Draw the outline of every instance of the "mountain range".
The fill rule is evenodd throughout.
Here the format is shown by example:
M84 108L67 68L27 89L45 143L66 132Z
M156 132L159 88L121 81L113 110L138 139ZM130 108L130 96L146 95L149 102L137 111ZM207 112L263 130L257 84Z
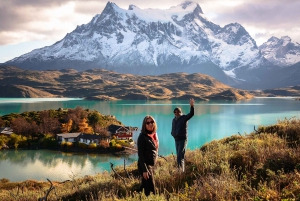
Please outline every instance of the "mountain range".
M287 36L279 38L272 37L265 43L258 47L255 41L240 23L231 23L222 27L207 20L199 4L192 2L186 2L166 10L154 9L142 9L130 4L128 10L123 9L109 1L101 14L97 14L89 23L77 26L75 30L68 34L61 40L50 46L37 49L6 62L5 65L11 65L30 70L58 70L70 68L80 71L100 68L126 74L127 73L139 75L159 75L178 72L207 74L230 86L243 89L263 89L293 85L299 85L300 47L299 43L294 42Z

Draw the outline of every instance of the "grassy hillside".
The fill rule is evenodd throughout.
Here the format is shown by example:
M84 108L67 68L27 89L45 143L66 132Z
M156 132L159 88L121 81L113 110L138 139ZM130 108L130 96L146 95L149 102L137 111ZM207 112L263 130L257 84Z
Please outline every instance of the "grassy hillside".
M235 135L208 143L196 150L188 150L186 157L187 168L185 173L179 173L176 168L175 156L171 155L164 158L159 158L155 172L156 184L158 194L147 197L136 192L140 184L136 163L129 166L116 168L116 173L112 172L86 176L82 178L71 177L68 181L61 182L47 181L49 182L27 181L16 183L2 179L0 183L0 200L37 200L42 197L48 200L87 200L91 201L108 200L169 200L191 201L198 200L253 200L257 201L270 200L300 200L300 154L299 150L300 134L300 120L296 118L279 120L277 124L259 128L251 133L243 135Z

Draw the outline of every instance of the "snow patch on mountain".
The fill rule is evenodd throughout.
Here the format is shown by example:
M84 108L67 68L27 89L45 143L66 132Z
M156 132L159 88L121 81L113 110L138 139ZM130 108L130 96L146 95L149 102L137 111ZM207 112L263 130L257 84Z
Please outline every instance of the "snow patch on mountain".
M300 62L300 44L291 40L291 38L287 36L284 36L280 38L280 39L276 37L272 37L266 42L262 44L259 48L265 58L271 62L277 65L282 67L289 66L298 62Z
M237 23L232 23L222 27L207 20L200 6L194 2L188 1L181 4L164 10L158 9L141 9L133 5L129 5L128 11L119 7L114 3L108 2L101 14L96 14L89 23L77 26L75 30L68 34L61 40L50 46L35 50L7 62L7 63L21 65L27 62L29 67L35 65L37 69L40 66L60 69L66 66L76 67L79 70L84 70L89 67L105 68L109 70L119 70L123 72L135 73L134 70L147 74L153 68L160 72L173 72L178 71L199 72L198 69L202 68L218 68L223 74L222 70L229 76L237 78L236 70L241 68L246 69L252 69L259 68L262 60L262 55L255 42L243 26ZM291 54L289 58L295 60Z

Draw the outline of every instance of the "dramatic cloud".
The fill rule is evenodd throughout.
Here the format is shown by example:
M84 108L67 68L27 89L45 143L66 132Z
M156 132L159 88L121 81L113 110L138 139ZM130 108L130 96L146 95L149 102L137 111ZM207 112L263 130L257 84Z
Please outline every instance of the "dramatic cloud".
M221 9L217 7L212 8L217 15L212 19L215 24L224 25L231 22L237 22L241 24L245 27L247 31L255 35L251 35L255 40L262 39L264 43L265 41L272 36L279 37L287 35L291 37L294 41L300 42L300 36L298 33L300 30L298 23L300 20L300 15L298 14L300 7L300 1L294 0L288 1L288 3L279 0L257 1L245 1L245 3L236 4L235 6L225 6Z
M41 0L6 0L1 2L0 7L0 56L6 47L22 43L27 43L40 41L43 44L52 44L61 39L68 33L72 31L79 25L88 23L96 14L100 14L103 10L108 1L100 0L53 0L49 1ZM250 34L255 39L259 45L268 40L271 36L279 37L289 35L295 42L300 42L300 28L299 24L300 18L299 12L300 6L300 0L294 0L285 1L279 0L216 0L200 0L196 1L201 7L206 17L212 22L221 26L231 23L240 23ZM142 8L155 8L166 9L184 2L180 0L115 0L114 2L120 7L126 9L132 4ZM0 58L0 63L5 61L5 59L11 59L7 54L5 58ZM36 46L32 46L31 50L36 48ZM28 46L26 51L31 48Z

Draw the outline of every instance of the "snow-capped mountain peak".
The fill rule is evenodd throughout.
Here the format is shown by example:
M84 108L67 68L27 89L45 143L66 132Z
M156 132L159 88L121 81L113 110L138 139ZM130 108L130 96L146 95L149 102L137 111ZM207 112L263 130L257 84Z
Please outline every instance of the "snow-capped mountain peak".
M142 9L134 5L129 5L129 9L122 9L112 2L108 2L101 14L96 14L89 23L77 26L75 30L68 34L61 40L50 46L38 49L7 62L24 68L41 70L52 69L73 68L80 71L92 68L103 68L123 73L144 74L159 74L175 72L197 72L210 75L226 83L233 81L227 75L245 80L253 80L253 77L246 77L250 74L245 72L241 78L239 69L247 70L256 69L262 65L263 58L255 42L243 26L238 23L231 23L223 27L207 20L199 4L191 1L187 1L181 4L165 9Z
M262 44L259 48L266 59L275 64L282 67L288 66L296 63L300 61L300 44L296 42L292 41L292 40L289 36L284 36L280 38L280 39L276 37L272 37L266 42Z

